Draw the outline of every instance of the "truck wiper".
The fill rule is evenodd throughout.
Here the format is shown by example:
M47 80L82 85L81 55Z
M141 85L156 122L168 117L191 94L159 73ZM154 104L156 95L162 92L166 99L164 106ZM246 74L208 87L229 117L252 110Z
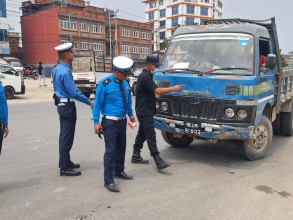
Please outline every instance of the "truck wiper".
M177 68L175 69L170 69L162 71L164 73L176 72L181 71L189 72L199 74L197 75L201 76L205 73L197 70L194 70L186 68Z
M205 71L204 74L208 74L213 73L220 70L251 70L249 68L239 67L224 67L226 68L221 68L209 70Z

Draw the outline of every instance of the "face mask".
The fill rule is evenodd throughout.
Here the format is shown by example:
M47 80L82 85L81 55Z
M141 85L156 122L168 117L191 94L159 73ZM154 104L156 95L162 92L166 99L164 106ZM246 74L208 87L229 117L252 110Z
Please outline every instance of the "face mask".
M151 74L154 74L158 69L159 68L155 68L152 72L151 70Z

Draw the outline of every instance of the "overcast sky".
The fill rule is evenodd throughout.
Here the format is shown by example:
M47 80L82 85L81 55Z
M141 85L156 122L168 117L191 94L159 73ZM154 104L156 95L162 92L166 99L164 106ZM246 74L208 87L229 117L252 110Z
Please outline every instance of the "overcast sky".
M223 4L223 18L237 18L256 19L263 20L272 17L276 17L277 26L280 48L282 49L282 53L288 53L289 51L293 51L293 0L226 0L222 0ZM90 5L101 7L106 7L115 10L119 9L119 17L126 19L141 21L145 21L145 4L140 0L91 0ZM17 31L20 31L19 17L21 14L19 10L22 0L6 0L7 4L8 16L7 23Z

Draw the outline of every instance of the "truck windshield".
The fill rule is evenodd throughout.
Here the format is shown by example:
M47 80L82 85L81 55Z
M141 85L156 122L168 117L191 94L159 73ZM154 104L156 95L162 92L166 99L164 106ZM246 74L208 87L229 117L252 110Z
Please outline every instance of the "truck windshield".
M209 33L205 34L196 34L180 35L173 38L165 54L160 70L166 72L181 72L180 70L189 70L190 72L195 71L201 72L205 74L222 74L245 75L252 75L254 63L253 60L253 38L251 35L238 33Z

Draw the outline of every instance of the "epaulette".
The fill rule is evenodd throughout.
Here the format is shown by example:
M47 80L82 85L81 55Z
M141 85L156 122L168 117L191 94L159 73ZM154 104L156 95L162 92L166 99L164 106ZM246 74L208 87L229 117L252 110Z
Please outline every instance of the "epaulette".
M104 86L108 85L111 81L110 77L109 79L108 77L107 79L102 82L102 83Z

